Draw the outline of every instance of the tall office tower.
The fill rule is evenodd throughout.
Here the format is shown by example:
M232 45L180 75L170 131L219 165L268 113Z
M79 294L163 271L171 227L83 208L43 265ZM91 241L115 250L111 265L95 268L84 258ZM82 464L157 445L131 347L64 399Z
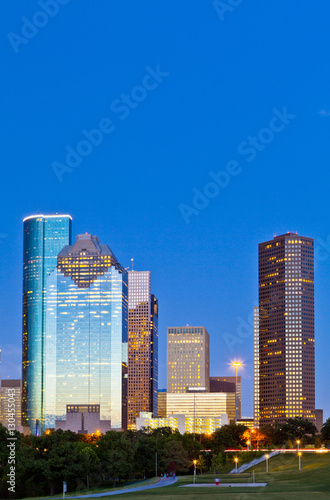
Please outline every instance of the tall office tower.
M44 374L46 303L46 287L47 277L57 265L57 255L62 248L71 243L71 217L67 215L35 215L24 219L23 289L23 383L22 406L22 426L29 426L32 434L38 434L44 421Z
M209 376L209 335L205 327L197 327L188 326L184 327L173 327L167 328L167 393L185 393L188 387L204 387L208 392L210 387Z
M258 428L259 426L259 382L260 384L259 375L259 307L253 307L253 355L254 377L253 381L254 385L254 426Z
M296 235L298 234L287 233L272 240L259 244L259 425L282 423L287 418L301 417L315 422L315 369L314 346L314 268L313 239Z
M136 419L141 412L151 412L155 418L158 412L158 404L157 400L158 394L158 302L154 295L151 294L151 280L150 271L137 271L133 270L128 272L128 423L129 427L135 426Z
M94 405L99 407L100 420L111 421L111 428L127 428L127 358L128 354L127 335L127 273L108 246L100 243L98 238L90 234L77 235L76 244L65 246L57 255L57 267L47 276L47 302L45 364L45 427L55 427L55 421L65 421L67 406Z
M210 377L210 392L236 392L236 376L226 376L224 377ZM236 396L237 400L236 405L237 403L237 419L242 419L242 380L241 376L237 376L237 392Z

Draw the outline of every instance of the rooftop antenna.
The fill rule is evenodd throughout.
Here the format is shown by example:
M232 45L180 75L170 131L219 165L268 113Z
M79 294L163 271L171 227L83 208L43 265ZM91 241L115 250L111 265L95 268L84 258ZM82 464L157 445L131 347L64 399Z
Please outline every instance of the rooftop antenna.
M132 266L132 272L134 269L134 258L131 258Z

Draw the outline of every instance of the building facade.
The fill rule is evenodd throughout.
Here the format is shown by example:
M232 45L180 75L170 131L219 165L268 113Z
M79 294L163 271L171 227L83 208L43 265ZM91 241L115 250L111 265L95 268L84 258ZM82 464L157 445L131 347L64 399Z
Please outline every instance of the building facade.
M236 376L226 376L224 377L210 377L210 388L211 392L236 392ZM237 419L241 418L242 414L242 380L241 376L237 376L237 395L236 393L237 401Z
M167 417L171 416L173 414L183 414L190 417L205 417L209 418L218 417L224 414L228 416L229 421L233 423L235 422L235 393L219 393L200 391L195 388L191 388L190 392L182 393L167 393L166 399Z
M253 381L254 385L254 426L258 428L259 426L259 406L260 402L259 391L259 386L260 382L259 377L259 308L254 306L253 311L253 363L254 377Z
M315 422L315 366L314 343L314 262L313 239L288 233L259 244L259 425L282 423L288 418L301 417Z
M22 389L22 383L20 379L5 379L1 380L0 395L0 423L9 429L14 430L21 431L21 422L22 418L21 411Z
M71 217L67 215L36 215L24 219L23 281L23 352L22 365L23 380L22 409L22 426L28 426L33 434L40 433L44 425L44 401L45 393L44 389L45 371L45 334L47 287L47 277L56 267L58 254L63 247L71 243Z
M57 266L47 275L47 310L46 319L44 399L45 411L45 428L54 428L56 421L66 420L66 406L83 405L99 405L100 421L111 421L111 428L127 428L127 388L128 376L127 372L128 354L128 282L127 273L108 246L100 243L97 237L87 233L78 236L74 245L65 246L57 255Z
M182 434L186 433L207 434L213 434L216 430L229 423L227 415L224 414L218 417L197 417L187 416L183 414L172 414L165 418L152 418L152 413L141 413L137 419L136 426L137 430L140 430L144 428L156 429L164 427L170 427L173 431L178 430Z
M100 419L100 405L67 405L66 412L66 420L57 420L55 423L55 430L62 429L63 431L70 430L77 433L84 434L104 434L111 430L111 422L109 421Z
M188 326L184 327L171 327L167 328L167 393L184 393L188 387L203 387L209 390L210 383L209 380L209 335L205 327L197 327Z
M158 390L158 412L157 416L160 418L163 418L167 416L167 403L166 405L167 397L167 390L165 389L162 389Z
M150 271L137 271L133 270L128 272L128 427L134 427L140 412L152 412L153 416L157 417L158 407L157 399L158 395L158 302L155 296L151 294L151 275Z

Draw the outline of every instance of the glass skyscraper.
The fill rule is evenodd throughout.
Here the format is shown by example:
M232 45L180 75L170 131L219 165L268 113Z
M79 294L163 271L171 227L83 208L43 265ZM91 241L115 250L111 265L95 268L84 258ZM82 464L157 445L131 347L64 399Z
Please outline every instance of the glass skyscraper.
M29 426L33 434L39 434L43 427L44 419L45 335L46 309L46 293L47 277L57 265L57 255L64 246L71 243L71 217L67 215L35 215L24 219L24 244L23 267L23 383L22 410L22 422L24 426Z
M127 313L128 287L126 270L122 267L108 246L100 243L98 238L90 234L78 235L74 245L67 246L60 251L57 258L57 266L47 276L47 299L45 361L45 428L55 427L55 420L66 420L66 405L100 405L100 420L111 420L111 428L127 428L127 366L128 358Z
M128 303L129 311L128 315L129 319L129 344L128 371L129 375L128 396L128 422L130 427L134 427L140 412L151 412L153 416L157 416L158 408L158 302L155 296L151 294L151 275L150 271L137 271L133 270L128 272Z

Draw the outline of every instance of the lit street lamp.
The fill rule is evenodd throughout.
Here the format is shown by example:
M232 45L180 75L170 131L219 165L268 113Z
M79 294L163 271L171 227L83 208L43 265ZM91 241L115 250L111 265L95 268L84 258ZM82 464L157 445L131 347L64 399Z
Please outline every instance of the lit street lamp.
M237 361L235 362L233 362L232 365L235 368L236 372L235 395L235 425L237 422L237 375L238 367L239 369L242 365L242 363Z
M302 453L300 452L298 452L299 464L299 470L301 470L301 459Z
M299 454L299 450L300 440L297 440L296 442L298 446L298 452Z
M194 483L195 485L196 473L196 468L197 460L195 460L193 461L194 467Z
M238 462L238 457L236 457L234 458L236 470L236 475L238 472L237 466Z
M267 454L265 455L266 461L266 471L268 474L268 463L269 455Z
M250 449L250 442L248 439L247 443L247 447L249 451Z

